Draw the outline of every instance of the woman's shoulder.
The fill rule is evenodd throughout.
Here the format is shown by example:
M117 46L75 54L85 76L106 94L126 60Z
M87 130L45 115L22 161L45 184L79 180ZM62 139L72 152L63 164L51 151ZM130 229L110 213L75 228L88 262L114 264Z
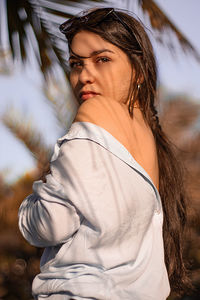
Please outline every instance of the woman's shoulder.
M81 104L79 108L76 116L73 122L89 122L94 124L106 130L120 142L125 146L126 143L125 140L130 138L130 129L131 131L130 122L130 118L128 112L121 103L118 102L111 99L106 99L102 97L97 98L89 99Z
M73 122L89 122L99 126L104 129L117 139L132 155L135 148L135 152L140 139L145 134L146 136L150 134L150 131L148 127L145 123L142 114L141 110L135 110L133 118L131 118L128 111L128 107L124 104L113 100L99 97L98 99L96 98L89 99L82 104L79 108L76 116Z
M101 98L93 98L86 101L80 106L78 112L74 121L89 122L99 126L103 128L107 131L124 146L137 162L145 169L152 179L155 185L158 187L158 168L157 153L156 146L153 134L150 128L144 120L142 113L139 109L135 109L133 118L130 117L127 107L121 103L109 99Z
M78 110L77 114L75 118L75 121L89 122L93 123L102 127L107 126L109 126L111 123L119 121L120 114L120 110L122 114L122 109L120 104L116 101L99 96L98 97L89 99L81 104Z

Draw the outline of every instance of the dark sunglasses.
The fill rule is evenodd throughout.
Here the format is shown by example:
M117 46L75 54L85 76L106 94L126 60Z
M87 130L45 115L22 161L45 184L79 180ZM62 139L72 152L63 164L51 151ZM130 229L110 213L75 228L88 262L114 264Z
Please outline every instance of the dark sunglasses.
M115 12L114 8L109 8L105 10L105 14L101 16L100 17L96 24L94 24L92 19L92 15L95 14L95 10L90 13L84 16L77 16L73 17L65 22L59 26L60 31L67 36L68 35L73 31L73 26L76 22L80 24L82 24L96 26L98 25L105 20L108 16L112 15L114 18L116 20L122 24L126 29L133 37L136 41L140 48L141 49L141 48L140 44L138 40L131 29L129 27L117 14L117 12ZM142 53L142 50L134 50L136 51L134 52Z

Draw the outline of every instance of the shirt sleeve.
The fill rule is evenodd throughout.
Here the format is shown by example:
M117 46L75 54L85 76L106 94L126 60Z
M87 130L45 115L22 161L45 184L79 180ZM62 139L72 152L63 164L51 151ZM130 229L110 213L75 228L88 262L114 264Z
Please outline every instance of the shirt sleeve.
M67 141L59 148L58 153L53 155L53 160L50 165L51 173L46 176L46 183L41 180L33 182L33 193L24 199L19 209L18 218L19 216L19 229L26 240L32 245L39 247L43 247L54 246L66 242L79 229L82 216L73 203L74 198L78 198L79 196L75 189L73 189L73 182L76 181L75 175L73 171L73 165L77 164L76 156L80 154L81 148L77 149L78 144L77 144L72 141ZM79 165L77 168L83 166Z

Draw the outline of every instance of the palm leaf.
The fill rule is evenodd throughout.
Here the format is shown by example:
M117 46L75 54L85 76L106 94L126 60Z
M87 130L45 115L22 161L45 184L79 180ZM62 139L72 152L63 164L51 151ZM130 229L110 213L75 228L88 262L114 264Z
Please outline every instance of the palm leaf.
M18 111L9 108L2 116L2 121L5 126L17 137L17 139L21 141L31 153L37 161L37 165L39 169L43 169L48 163L51 151L48 148L44 143L43 141L44 139L40 133L31 125L30 121L26 120Z
M8 35L12 54L14 58L20 55L23 61L25 61L28 55L27 42L30 41L34 50L34 52L42 71L45 75L51 68L53 63L56 62L62 67L67 77L68 70L66 56L66 42L63 36L59 31L58 26L66 19L71 17L81 11L87 8L97 6L107 6L109 3L113 5L114 1L98 1L92 0L88 1L60 0L55 1L49 0L7 0L7 9ZM184 51L189 51L196 59L200 60L199 55L195 49L186 38L169 19L153 0L137 0L139 6L141 6L144 13L148 14L152 28L159 33L159 40L162 44L166 45L164 38L163 31L168 29L176 35ZM126 0L122 3L128 8L131 0ZM115 0L116 4L119 2Z
M49 76L47 80L45 85L43 87L43 91L47 99L53 107L53 111L56 118L60 127L66 131L69 126L72 122L74 118L77 111L77 106L78 104L76 100L72 101L73 96L70 92L67 84L62 79L62 81L56 78L56 76Z
M34 50L34 52L40 66L41 70L45 75L51 69L52 63L56 62L61 65L66 75L68 73L66 57L66 52L62 50L61 40L66 44L63 36L59 31L58 27L63 20L71 17L82 9L88 8L97 3L99 1L87 1L87 5L85 1L71 1L31 0L15 0L17 1L8 0L6 1L7 7L8 35L11 51L14 58L21 56L22 61L25 61L28 54L27 43L30 41Z
M149 18L152 28L160 33L158 39L159 43L165 44L164 39L165 35L162 33L165 31L170 30L177 38L181 47L184 52L188 52L196 58L199 63L200 61L200 56L199 54L194 47L188 40L184 35L173 23L159 7L153 0L138 0L138 4L142 7L143 12L147 14ZM174 49L173 43L172 41L170 47L173 51Z

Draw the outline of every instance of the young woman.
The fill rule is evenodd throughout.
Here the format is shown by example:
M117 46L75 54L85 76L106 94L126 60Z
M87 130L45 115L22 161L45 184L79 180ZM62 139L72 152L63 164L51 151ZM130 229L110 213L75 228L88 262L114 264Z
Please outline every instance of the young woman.
M51 164L51 173L46 176L46 182L36 181L33 185L33 193L24 200L19 211L19 227L24 237L33 245L46 248L41 260L41 273L33 280L33 294L36 299L52 299L145 300L163 300L167 298L171 290L181 292L187 285L187 278L182 256L182 247L181 240L186 218L186 212L181 173L168 141L161 128L155 107L156 87L156 65L151 43L141 23L127 13L111 8L101 8L86 12L80 17L75 17L60 26L61 31L65 34L69 45L70 80L73 91L80 104L77 114L68 133L57 142Z

